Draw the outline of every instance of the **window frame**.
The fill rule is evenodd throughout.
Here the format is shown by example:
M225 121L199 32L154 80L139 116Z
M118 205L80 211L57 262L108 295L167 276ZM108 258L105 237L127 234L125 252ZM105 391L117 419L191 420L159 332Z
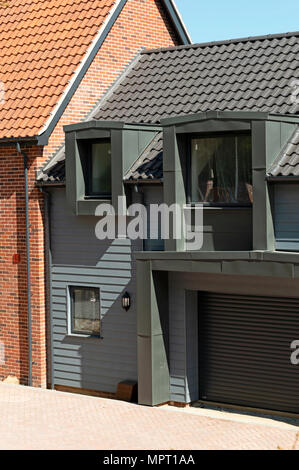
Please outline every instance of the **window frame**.
M81 146L85 147L85 151L83 157L84 161L84 166L83 173L85 173L85 190L84 199L87 200L112 200L112 157L111 142L111 138L100 138L98 139L84 140L81 144ZM111 193L96 193L92 192L91 188L92 184L91 182L92 178L92 148L93 144L97 144L100 143L110 143L110 149L111 155L110 153L111 163Z
M102 327L101 306L101 291L100 287L96 286L96 287L80 283L81 284L77 284L74 283L67 285L67 332L68 336L85 338L89 338L102 339ZM99 315L100 329L99 333L74 331L76 330L73 327L73 320L74 304L75 306L74 299L72 294L72 290L77 288L78 289L92 289L98 291L99 307Z
M188 133L186 145L187 145L186 154L187 167L186 182L186 188L187 204L192 207L196 207L196 205L201 205L205 208L252 208L253 203L228 203L206 202L196 202L192 201L192 184L191 180L192 168L192 140L195 139L214 138L226 136L250 136L252 140L252 133L249 131L239 130L234 131L205 132L201 133ZM252 163L252 154L251 156L251 165Z

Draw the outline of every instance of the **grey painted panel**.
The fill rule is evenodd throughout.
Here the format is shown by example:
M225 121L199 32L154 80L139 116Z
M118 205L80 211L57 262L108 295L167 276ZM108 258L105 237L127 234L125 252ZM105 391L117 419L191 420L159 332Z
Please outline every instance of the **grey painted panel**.
M299 185L287 183L288 184L276 184L274 191L275 196L274 199L274 221L275 229L276 249L280 250L295 251L299 251Z
M283 263L267 262L262 263L253 261L248 262L246 261L224 261L222 264L222 272L225 274L237 274L241 275L245 272L249 275L261 276L278 277L288 277L293 278L294 271L292 264Z
M147 209L148 218L147 222L148 230L148 235L150 232L150 223L152 224L159 234L159 238L155 239L150 239L144 240L144 251L164 251L164 242L161 238L161 225L157 217L153 218L150 218L150 205L155 204L161 205L163 202L163 186L161 185L159 186L148 186L143 188L144 204Z
M153 131L143 130L126 130L123 134L123 175L125 175L152 140L158 132Z
M186 402L186 377L187 373L186 368L186 326L185 295L185 291L172 273L170 273L169 276L169 356L170 378L170 400L173 401Z
M287 240L281 241L277 240L276 243L276 249L282 251L294 251L299 252L299 240L298 242L290 241L292 240Z
M204 241L202 249L204 251L247 251L252 250L252 210L228 210L206 209L203 214L204 232Z
M136 270L133 266L134 258L133 252L141 249L139 241L132 246L129 240L100 241L95 238L95 217L74 216L66 204L64 189L53 189L51 201L51 245L53 262L52 269L52 315L53 319L54 371L55 384L111 392L116 392L117 384L122 380L137 380L137 339L135 297ZM96 286L100 288L101 308L101 329L102 339L72 336L68 334L68 285L79 285ZM121 295L126 290L132 294L132 307L127 313L123 310L121 304Z
M199 340L198 335L198 292L186 291L186 373L187 377L186 384L187 389L186 392L186 402L192 402L198 400L199 394L198 361L198 344Z
M170 301L170 352L169 356L170 364L170 396L172 401L177 401L189 403L198 399L198 324L197 293L186 290L186 285L182 284L180 276L170 273L169 276Z

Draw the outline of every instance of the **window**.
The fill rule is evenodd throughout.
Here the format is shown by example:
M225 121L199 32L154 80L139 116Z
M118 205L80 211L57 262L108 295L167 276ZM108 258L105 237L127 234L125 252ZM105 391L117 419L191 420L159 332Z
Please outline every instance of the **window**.
M96 198L97 197L106 197L110 198L112 190L111 185L111 145L110 141L105 139L101 141L91 143L89 147L89 153L87 161L87 174L86 197Z
M191 202L198 202L219 205L246 205L253 203L252 192L252 160L251 139L251 135L236 135L228 134L209 137L192 138L191 143Z
M70 326L71 334L78 334L100 336L100 301L99 288L79 287L72 286L70 289L70 302L71 306L70 319Z

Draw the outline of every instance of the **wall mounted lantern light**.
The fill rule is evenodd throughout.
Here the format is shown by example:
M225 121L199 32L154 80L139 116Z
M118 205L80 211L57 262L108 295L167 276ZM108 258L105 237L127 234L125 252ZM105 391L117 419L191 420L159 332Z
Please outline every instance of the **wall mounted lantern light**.
M130 309L131 305L131 300L130 296L128 292L125 292L125 293L122 298L122 306L125 311L128 311Z

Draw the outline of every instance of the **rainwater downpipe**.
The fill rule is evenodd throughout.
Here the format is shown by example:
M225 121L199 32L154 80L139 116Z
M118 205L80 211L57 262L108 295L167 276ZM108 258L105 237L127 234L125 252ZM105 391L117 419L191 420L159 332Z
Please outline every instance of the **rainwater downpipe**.
M30 238L29 215L29 202L28 179L28 157L26 153L22 151L19 143L17 143L16 146L18 153L23 156L24 166L24 172L25 194L25 207L26 229L26 250L27 272L27 300L28 322L28 381L28 385L32 387L32 329L31 306L31 275L30 252Z
M51 193L45 188L41 187L40 190L44 196L45 218L45 255L47 270L46 282L47 300L47 315L48 321L47 325L48 329L47 339L48 347L47 349L50 350L49 358L50 360L50 367L46 367L50 373L49 381L51 384L51 389L54 390L55 388L55 384L54 351L54 330L53 326L52 303L52 255L51 246L50 223L50 215L51 197Z

